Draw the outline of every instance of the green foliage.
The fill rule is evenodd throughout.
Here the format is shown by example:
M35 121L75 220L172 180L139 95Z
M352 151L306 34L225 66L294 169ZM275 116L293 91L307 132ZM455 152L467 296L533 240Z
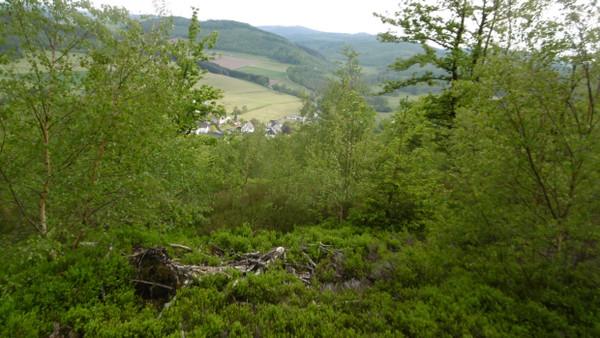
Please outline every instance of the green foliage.
M440 212L443 207L439 200L430 197L442 193L439 182L440 178L439 172L435 169L443 164L444 155L436 151L436 128L423 116L428 107L427 98L422 98L416 102L402 101L400 110L387 122L374 151L375 155L370 166L378 169L371 172L366 185L362 192L362 202L351 214L351 219L360 224L390 228L409 228L423 230L427 221L435 218Z
M539 15L543 2L517 3L514 17L495 17L505 3L448 2L449 17L419 3L403 11L415 16L393 21L415 37L449 43L447 54L429 51L397 66L402 68L414 61L431 62L450 74L451 87L443 92L400 103L400 109L374 133L374 110L367 104L357 54L346 48L347 60L328 82L318 98L306 97L303 112L309 123L288 125L295 133L266 139L264 126L254 118L256 133L216 138L187 134L210 110L218 113L218 90L195 85L202 73L195 61L204 59L203 50L215 44L216 33L201 39L195 15L187 32L189 40L167 43L166 26L155 20L132 21L126 13L110 8L80 14L86 3L5 1L1 3L3 40L18 39L23 59L2 58L0 105L0 258L0 336L228 336L599 336L600 299L597 295L600 272L598 193L600 154L597 109L600 41L597 4L558 1L563 11L550 21ZM164 246L179 263L221 267L247 253L283 247L286 254L258 274L231 269L201 276L162 308L139 299L132 284L135 272L127 261L134 247ZM483 31L468 32L472 16ZM446 118L449 111L456 114L450 124Z
M178 111L174 116L175 122L181 132L188 134L197 128L198 122L207 119L208 113L217 116L225 115L224 107L216 102L223 97L221 90L205 85L197 86L198 81L202 78L202 72L198 63L210 59L204 55L204 49L213 48L217 41L218 34L213 32L204 36L200 39L199 35L201 31L197 18L197 9L193 9L193 13L188 28L187 40L179 39L167 46L172 58L176 60L177 66L173 79L177 82L175 86L178 97L174 98L173 103L182 102L179 107L175 106Z
M395 13L395 19L380 14L376 14L383 22L402 28L402 34L397 36L390 32L380 34L379 38L385 42L409 42L421 44L424 52L407 58L398 59L392 66L395 71L404 71L415 65L423 66L429 64L444 71L444 74L436 75L429 71L422 75L416 76L406 81L387 84L391 89L422 82L444 81L448 82L470 77L474 67L486 57L489 49L494 41L496 25L500 26L499 21L513 19L500 16L507 5L500 1L491 3L484 1L480 4L475 1L447 1L433 5L411 0L399 4L400 10ZM431 45L443 48L444 52L435 50Z
M208 175L203 171L203 144L182 136L176 130L189 132L207 112L218 113L219 92L207 86L194 88L202 72L191 60L202 57L203 49L215 43L213 35L198 42L167 43L165 24L159 23L144 31L140 22L129 18L126 12L108 7L102 10L91 8L85 3L61 1L49 5L35 1L24 3L15 1L2 3L2 12L12 17L2 33L17 38L23 49L25 67L17 67L18 60L11 60L1 71L4 102L0 107L1 118L0 171L2 200L11 201L9 215L19 215L23 225L36 230L43 236L50 236L77 244L88 230L101 226L105 228L142 223L196 224L203 221L202 213L206 212L206 196L210 194L203 182ZM197 23L193 20L189 36L197 34Z
M348 59L328 82L328 86L324 89L316 104L311 100L307 100L303 109L314 124L306 128L312 146L310 150L309 169L316 182L317 203L314 207L324 218L331 217L336 217L340 222L348 216L349 209L354 203L356 195L365 173L366 156L370 133L374 124L374 110L365 103L364 96L365 91L364 84L361 80L362 72L358 62L357 54L348 47L345 52Z
M384 81L383 92L392 92L399 89L420 84L434 85L441 84L445 89L440 101L442 105L435 118L449 125L456 115L457 101L456 93L451 92L457 80L469 80L478 81L478 76L474 75L475 69L486 62L493 48L500 45L509 49L513 40L512 25L526 27L531 21L532 9L526 7L539 5L544 1L522 2L515 3L500 1L460 1L448 0L433 4L419 0L405 0L399 4L399 10L395 12L394 17L380 14L374 14L384 23L400 28L401 32L397 34L391 30L378 36L381 41L394 43L407 42L421 44L422 52L408 57L398 58L390 67L393 71L400 72L415 70L411 77L405 79ZM423 68L431 65L433 69Z
M596 229L598 207L593 186L589 183L598 179L598 162L597 131L590 127L589 103L584 80L581 88L573 87L573 78L539 59L508 55L494 64L489 83L485 81L476 88L469 89L477 93L472 105L467 106L457 121L456 144L457 163L461 169L456 175L461 184L455 192L465 196L458 205L462 221L455 231L450 231L449 241L471 248L468 252L487 258L475 260L478 268L488 272L486 278L520 294L528 293L534 303L532 311L565 311L577 311L570 306L580 301L578 293L585 294L584 289L562 297L554 293L565 287L577 289L597 279L599 271L596 263L598 258ZM539 293L525 290L539 289L547 290ZM586 314L577 319L586 323ZM496 270L500 263L504 271ZM510 72L503 71L504 67L510 67Z

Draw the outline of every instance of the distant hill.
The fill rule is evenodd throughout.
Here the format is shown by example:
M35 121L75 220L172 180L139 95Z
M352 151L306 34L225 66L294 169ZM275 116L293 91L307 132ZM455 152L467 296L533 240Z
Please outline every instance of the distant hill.
M284 37L293 42L326 56L328 60L346 60L342 53L345 44L360 54L358 59L366 72L365 81L377 91L378 84L385 80L399 80L411 77L413 73L420 69L412 69L402 72L389 71L388 66L394 63L397 58L408 58L422 51L421 45L409 43L385 43L378 41L377 36L365 33L351 34L322 32L299 26L259 26L264 30ZM422 84L405 88L399 95L417 95L440 89ZM436 72L431 67L426 69Z
M200 22L202 31L201 36L206 35L214 31L218 31L219 37L215 49L225 51L263 56L282 63L291 64L288 73L293 80L303 86L312 90L319 88L323 83L327 75L335 71L336 66L323 55L307 47L295 43L279 35L265 31L245 23L227 20L210 20L208 21ZM175 16L172 37L186 37L190 19Z
M360 53L360 61L363 66L370 66L379 67L386 66L393 63L398 57L402 58L409 57L421 51L421 46L409 43L383 43L377 40L377 36L365 33L351 34L322 32L299 26L260 26L258 28L284 37L291 41L314 50L324 55L331 60L343 60L344 58L341 52L344 44L348 44L356 51Z
M285 63L296 65L329 66L328 62L323 59L310 54L306 49L294 43L283 37L260 29L247 24L234 21L222 20L211 20L209 21L201 22L202 32L207 33L217 30L219 33L219 38L215 48L221 50L246 53L266 56L272 59Z
M338 68L332 61L346 60L342 52L345 43L360 54L359 59L365 71L364 79L374 92L378 92L380 83L385 80L399 80L409 78L416 69L400 73L389 70L388 66L398 58L406 58L420 52L421 46L408 43L382 43L377 40L377 36L365 33L351 34L322 32L299 26L292 27L278 26L269 26L255 27L245 23L227 20L208 20L200 23L203 35L217 30L219 35L215 50L265 57L289 65L284 76L288 80L304 89L316 90L323 86L327 77ZM186 37L190 19L174 16L172 37ZM407 88L393 96L419 95L434 89L425 85L419 85ZM265 71L246 67L237 70L240 72L270 77ZM397 99L389 98L392 106L396 106ZM262 77L256 83L266 82ZM214 72L218 74L225 74L226 72ZM211 69L216 67L205 67Z

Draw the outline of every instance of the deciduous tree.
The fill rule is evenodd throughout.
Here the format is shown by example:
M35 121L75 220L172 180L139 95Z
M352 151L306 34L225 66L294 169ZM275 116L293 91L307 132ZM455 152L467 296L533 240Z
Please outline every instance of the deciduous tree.
M198 177L192 173L204 172L199 168L200 145L184 140L178 131L186 131L211 108L217 107L215 101L220 93L208 87L193 88L200 75L199 69L191 60L201 57L207 40L170 44L165 23L158 22L145 31L139 21L130 18L127 12L109 7L95 9L85 2L28 0L1 3L3 34L18 40L23 52L23 59L11 58L2 68L2 89L0 151L1 196L11 195L13 209L18 211L29 226L45 237L52 234L61 239L72 239L75 247L87 229L101 225L105 227L123 224L165 222L179 214L190 212L196 216L186 216L186 222L199 218L202 207L193 209L186 198L197 194ZM187 181L183 179L188 169L195 178ZM190 32L191 39L198 28L194 20ZM173 55L180 56L173 62Z
M355 199L359 185L364 176L367 143L374 121L375 111L364 101L365 88L361 78L362 72L358 62L358 54L346 46L345 53L348 59L345 63L340 63L340 69L329 79L328 83L316 105L311 99L306 100L304 112L312 112L313 118L311 149L313 162L308 166L312 170L316 170L315 177L319 179L320 195L317 207L322 209L323 214L334 214L340 222L347 217L349 209Z
M399 59L389 67L396 71L403 71L417 67L432 66L428 69L415 69L415 73L408 79L384 82L384 91L389 92L412 85L421 84L435 85L442 84L445 91L440 95L429 98L438 103L439 108L428 113L429 117L448 126L456 115L457 102L458 98L452 90L457 80L478 80L478 76L474 73L477 66L485 63L493 48L503 41L510 44L505 38L509 33L501 34L518 22L517 18L521 12L521 6L530 6L532 2L527 2L496 0L445 0L437 3L420 0L404 0L399 5L400 9L391 16L375 13L384 23L389 24L401 31L390 30L379 35L379 39L384 42L408 42L420 44L424 52L405 59ZM536 15L530 10L526 15Z
M587 266L585 273L597 276L598 266L589 262L598 258L598 211L600 207L596 185L600 176L600 157L597 102L600 95L600 66L598 62L600 36L597 21L599 10L595 3L561 2L563 14L548 21L540 19L532 33L512 50L492 59L481 70L481 81L476 84L464 82L456 86L465 97L457 115L454 152L457 156L457 177L461 188L456 191L463 196L463 215L467 221L458 229L462 241L492 250L485 253L521 268L516 274L522 274L530 283L536 278L540 267L548 264L561 269L577 269L581 266Z

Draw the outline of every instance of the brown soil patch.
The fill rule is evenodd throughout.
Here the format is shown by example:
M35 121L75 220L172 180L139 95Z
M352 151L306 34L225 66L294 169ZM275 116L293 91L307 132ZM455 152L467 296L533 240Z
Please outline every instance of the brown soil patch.
M231 56L223 55L217 57L213 60L211 62L215 63L222 67L229 69L235 69L247 66L252 64L257 61L253 59L238 58Z

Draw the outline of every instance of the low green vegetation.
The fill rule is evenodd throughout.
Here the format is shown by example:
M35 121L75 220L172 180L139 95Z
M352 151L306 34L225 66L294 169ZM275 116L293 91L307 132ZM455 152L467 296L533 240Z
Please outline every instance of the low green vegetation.
M65 335L122 336L192 336L300 336L304 335L341 336L433 336L475 334L487 336L551 335L556 332L581 336L595 336L599 331L595 314L576 306L594 293L583 286L567 291L547 287L542 293L552 297L557 306L549 307L539 295L517 297L500 285L482 284L480 274L459 262L456 255L440 251L435 243L425 243L410 233L376 231L349 225L299 227L288 233L252 229L248 224L235 229L219 230L207 235L186 231L170 232L168 236L153 236L139 230L110 234L127 238L110 250L111 236L96 236L101 243L96 246L65 251L57 257L49 256L44 243L36 242L2 251L3 257L14 263L1 274L4 296L0 311L2 336L44 336L56 331ZM244 252L265 251L278 246L286 247L286 258L275 264L265 273L244 275L234 269L203 277L194 285L181 289L169 307L163 308L140 301L133 291L134 270L126 261L132 245L168 245L171 240L198 249L194 254L169 248L170 255L189 264L217 264L224 259L210 253L210 243ZM299 267L307 264L307 256L316 264L315 278L307 285L282 264ZM574 312L566 319L562 314L565 308Z
M439 92L404 100L383 120L365 97L369 91L356 51L349 48L317 94L298 99L249 82L201 72L196 61L205 59L217 36L201 38L195 14L190 22L187 41L168 42L168 18L150 30L117 8L94 9L83 2L2 1L0 39L19 44L0 59L0 287L0 337L88 336L115 337L296 336L578 336L600 337L600 197L600 138L598 106L600 71L599 7L587 2L511 2L514 17L504 17L504 2L492 8L466 1L448 3L450 12L437 17L436 7L413 0L403 2L396 18L384 19L404 29L405 36L385 35L391 41L419 39L425 26L456 47L444 55L426 53L418 57L438 71L387 83L386 89L436 81ZM191 133L210 113L221 117L239 101L240 119L259 119L260 103L251 101L251 92L284 106L293 104L306 123L288 121L281 127L295 131L270 137L258 122L254 133L237 133L219 138ZM552 6L564 6L551 20L542 11ZM460 34L454 29L474 17L483 27L464 25ZM160 259L141 261L150 251L163 253ZM399 69L417 60L410 58L395 65ZM225 94L208 83L229 86ZM402 19L411 12L414 20Z

